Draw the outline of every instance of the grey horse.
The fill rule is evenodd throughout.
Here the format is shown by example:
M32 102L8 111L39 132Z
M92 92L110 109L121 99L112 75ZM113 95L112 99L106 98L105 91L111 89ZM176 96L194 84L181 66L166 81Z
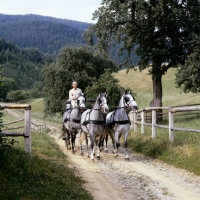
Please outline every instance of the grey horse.
M81 127L80 123L81 119L81 115L83 111L85 108L85 97L83 96L79 96L77 99L77 104L74 108L70 108L64 113L63 122L63 133L61 137L65 135L66 133L66 143L67 149L70 147L68 147L70 144L70 137L71 139L71 143L72 147L71 147L73 155L75 152L75 146L76 134L80 131Z
M88 133L90 137L91 147L92 151L91 152L90 158L94 161L94 156L95 150L97 147L97 158L99 161L100 157L100 149L99 147L101 138L103 134L105 127L105 118L103 114L108 113L109 109L107 104L108 102L108 95L105 93L100 93L98 96L92 109L89 109L87 110L82 114L81 121L82 134L84 134L87 136ZM87 153L89 156L88 147L87 149Z
M127 150L127 145L128 147L127 141L129 133L130 125L130 120L127 113L126 109L129 108L132 110L137 110L138 108L137 103L136 103L134 98L131 94L130 92L125 92L121 97L119 105L117 109L117 110L114 111L109 113L108 114L106 117L106 126L108 129L110 134L114 134L112 135L114 136L110 137L115 139L115 141L113 141L114 146L114 150L113 153L116 154L118 153L118 149L120 145L120 139L122 135L124 135L124 139L125 155L125 160L129 161L129 158Z

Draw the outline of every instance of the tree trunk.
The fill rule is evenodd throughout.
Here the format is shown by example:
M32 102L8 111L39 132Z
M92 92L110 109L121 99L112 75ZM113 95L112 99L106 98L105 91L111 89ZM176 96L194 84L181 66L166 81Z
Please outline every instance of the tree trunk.
M160 74L156 74L158 75L152 75L153 87L153 99L150 106L153 107L162 107L162 75ZM162 109L157 111L157 119L158 121L162 120Z

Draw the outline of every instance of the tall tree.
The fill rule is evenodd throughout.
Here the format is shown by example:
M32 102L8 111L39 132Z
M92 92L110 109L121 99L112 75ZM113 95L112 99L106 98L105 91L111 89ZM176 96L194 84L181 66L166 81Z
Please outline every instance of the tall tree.
M101 92L107 92L109 96L109 107L110 109L114 109L118 106L122 93L126 91L124 90L131 90L128 88L124 88L119 85L119 81L116 79L115 79L113 74L108 70L106 70L94 84L91 85L93 86L89 86L86 88L86 92L87 98L91 99L95 99L97 94ZM134 95L136 95L135 93Z
M184 64L187 55L191 53L191 45L189 41L191 33L199 34L200 30L199 15L200 17L200 4L199 0L102 0L102 6L95 11L93 15L93 19L98 21L95 25L90 27L86 34L87 41L91 44L93 44L95 35L98 38L96 46L104 53L111 46L122 42L121 52L127 51L129 56L133 52L140 56L139 69L142 70L148 67L151 62L152 64L149 71L152 77L153 87L153 97L152 106L162 106L162 76L166 73L169 68L178 66L178 64ZM133 68L131 59L127 59L127 62L123 63L124 66Z
M73 48L71 47L66 47L62 49L57 58L57 62L49 66L45 67L43 71L45 76L45 87L44 91L45 95L45 112L48 114L53 114L57 112L62 112L65 107L65 103L69 96L69 90L71 89L71 85L73 81L77 81L79 83L79 87L84 91L86 87L90 86L97 81L101 74L105 73L105 69L111 69L111 71L116 71L117 69L115 64L111 61L107 59L104 59L100 56L95 54L91 48L83 46Z
M2 99L2 95L3 97L2 92L2 88L4 81L3 82L3 77L1 75L1 69L0 71L0 102ZM0 132L1 134L2 122L2 114L1 109L2 111L1 105L0 107ZM2 143L2 139L0 134L0 145Z
M190 92L196 93L200 93L200 51L200 36L196 35L193 35L193 38L191 42L192 48L192 52L188 57L184 65L178 69L176 76L176 82L177 86L182 88L182 89L185 93Z

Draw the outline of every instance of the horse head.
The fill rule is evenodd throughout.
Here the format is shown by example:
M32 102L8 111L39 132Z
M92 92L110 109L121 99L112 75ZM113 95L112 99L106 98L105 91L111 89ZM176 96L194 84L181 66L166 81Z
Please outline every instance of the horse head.
M125 107L127 107L131 109L132 110L138 110L138 106L136 102L134 97L132 95L130 91L126 91L124 95L123 96Z
M83 95L80 95L77 99L77 104L80 109L83 109L87 107L85 105L86 99Z
M98 101L100 108L101 112L106 114L107 113L109 112L109 108L107 104L109 103L108 94L106 93L100 93L98 97Z

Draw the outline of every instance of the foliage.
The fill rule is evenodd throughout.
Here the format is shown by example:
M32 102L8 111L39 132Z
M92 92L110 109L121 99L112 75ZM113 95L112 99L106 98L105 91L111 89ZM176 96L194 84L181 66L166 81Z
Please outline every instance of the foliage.
M148 67L150 62L152 62L151 69L149 70L153 78L154 100L154 106L162 106L162 84L161 79L170 67L175 67L179 64L184 64L187 54L191 53L190 37L191 33L199 34L200 30L199 22L200 10L200 2L197 0L186 1L162 0L158 1L150 0L134 0L130 1L110 0L102 0L102 6L95 11L93 15L93 20L98 20L96 24L89 29L86 34L86 38L89 43L93 44L95 35L98 38L96 46L102 52L106 52L109 47L116 44L122 44L121 53L128 52L128 56L126 62L121 64L124 66L134 67L130 58L131 53L134 52L140 57L139 65L139 69L142 70ZM155 105L157 100L158 105ZM165 65L162 63L168 63Z
M98 55L96 55L92 49L86 46L81 46L73 48L71 47L66 47L62 49L57 58L57 62L46 67L45 67L43 71L45 76L45 90L44 88L45 96L45 112L52 114L58 112L62 112L64 109L66 100L68 99L68 93L71 88L71 84L75 79L79 83L79 87L84 91L86 87L93 85L98 79L100 75L104 73L105 69L111 69L111 71L116 70L116 66L111 60L105 59Z
M3 77L1 76L1 72L0 74L0 102L2 99L2 89L3 81ZM0 105L0 132L1 134L2 123L2 115L3 115L1 111L2 110ZM0 145L1 143L1 135L0 136Z
M92 199L91 195L83 188L83 181L80 177L76 176L73 170L68 167L68 163L66 159L66 155L63 154L59 147L56 143L54 139L50 137L44 132L35 132L32 136L32 156L25 154L21 149L23 146L23 140L18 139L19 143L16 143L13 148L9 148L6 153L0 155L0 199L47 199L51 200L58 199ZM8 188L10 189L8 193Z
M31 97L31 96L30 92L22 90L18 90L14 91L11 91L7 93L7 99L12 102L17 102L21 100L30 99Z
M191 42L192 47L193 47L191 55L189 55L184 65L178 69L176 76L176 84L179 86L177 87L181 87L185 93L191 92L195 93L199 93L200 91L200 78L199 80L200 74L200 35L193 35L193 38Z
M102 74L98 80L91 86L88 86L86 89L87 98L90 99L95 99L98 93L102 92L106 92L108 93L109 101L109 108L116 108L118 105L122 94L126 89L122 87L118 84L119 81L108 71L106 71L106 72Z
M2 98L5 102L7 93L13 91L21 89L34 89L34 86L35 82L40 81L38 82L43 82L43 78L41 75L41 70L46 63L50 63L53 62L53 57L46 55L45 55L36 49L26 49L20 50L17 46L2 39L0 39L0 67L1 73L5 78L3 79L5 79L3 87L4 93L2 97Z

